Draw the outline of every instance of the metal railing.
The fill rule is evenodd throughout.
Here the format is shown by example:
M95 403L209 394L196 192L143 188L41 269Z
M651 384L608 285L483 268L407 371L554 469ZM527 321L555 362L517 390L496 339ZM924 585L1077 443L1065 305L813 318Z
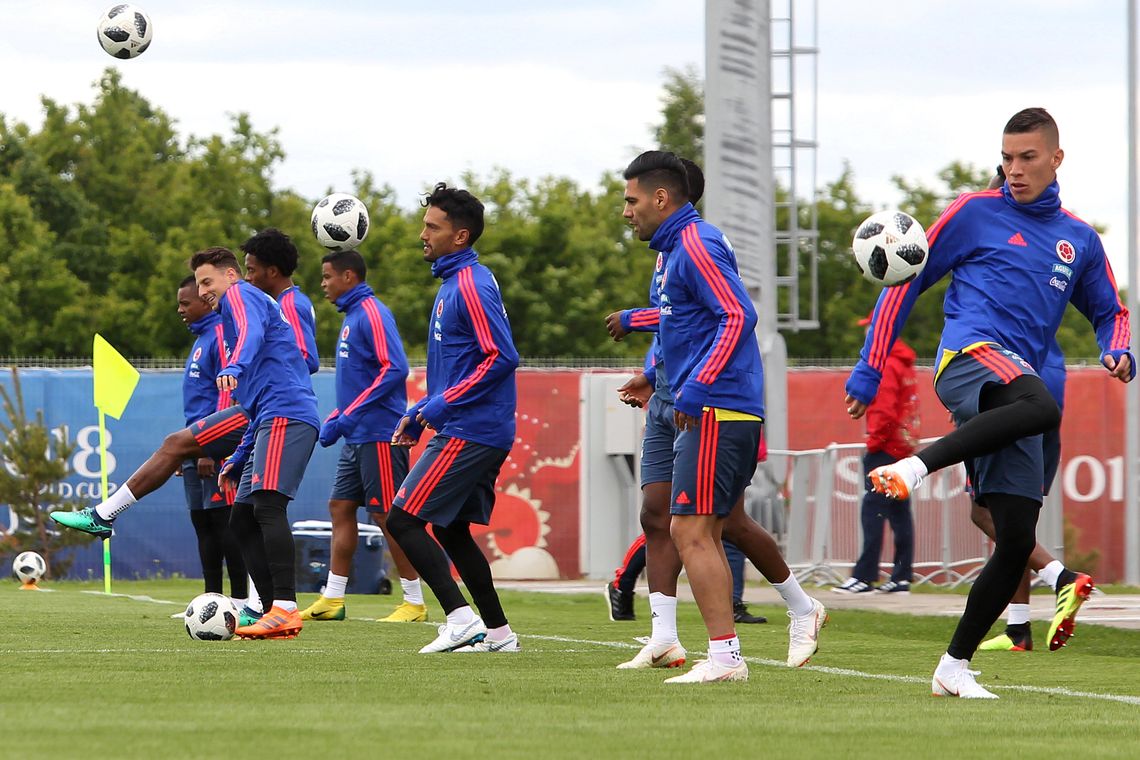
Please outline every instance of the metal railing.
M824 584L841 583L862 550L861 503L864 492L862 461L865 445L850 443L803 451L770 450L769 464L782 487L786 512L786 534L780 537L788 564L800 581ZM926 583L953 588L972 581L991 554L990 541L969 521L971 499L965 491L965 471L961 465L938 472L925 480L911 500L914 522L914 585ZM879 570L890 575L892 544L886 540Z

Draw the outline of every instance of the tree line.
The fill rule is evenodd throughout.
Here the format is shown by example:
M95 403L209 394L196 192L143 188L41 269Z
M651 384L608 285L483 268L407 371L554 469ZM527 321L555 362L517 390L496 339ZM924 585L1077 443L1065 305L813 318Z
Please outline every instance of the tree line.
M286 155L276 130L256 131L247 113L234 115L227 134L180 136L173 119L139 93L124 86L117 71L109 67L96 84L92 102L67 106L43 97L44 120L38 131L0 115L0 356L89 357L92 332L100 332L127 356L180 357L190 341L174 309L175 290L192 252L210 245L235 247L256 231L273 225L293 236L302 256L295 279L315 302L321 353L330 357L341 319L319 290L321 248L310 234L311 199L273 186L274 171ZM655 257L631 235L620 215L624 184L617 166L591 188L564 177L516 178L504 169L489 176L462 175L451 179L473 191L487 205L487 230L477 246L484 261L496 272L521 355L529 357L599 357L639 361L647 345L642 338L613 344L601 323L608 311L644 304ZM855 357L863 335L854 323L875 303L876 287L862 279L849 254L852 231L874 209L858 196L852 171L846 170L815 198L820 230L818 257L821 329L785 335L790 357ZM425 313L437 288L418 245L422 208L400 208L393 189L362 168L349 189L369 206L372 228L360 251L368 264L370 283L395 314L410 356L423 357L427 333ZM692 68L667 71L658 123L650 134L656 145L699 159L703 154L703 90L698 74ZM928 226L956 194L984 186L990 173L955 161L940 174L937 188L894 180L904 199L900 207ZM904 334L922 356L933 356L942 324L940 291L921 298ZM1071 308L1059 337L1069 356L1096 356L1096 344L1084 319Z

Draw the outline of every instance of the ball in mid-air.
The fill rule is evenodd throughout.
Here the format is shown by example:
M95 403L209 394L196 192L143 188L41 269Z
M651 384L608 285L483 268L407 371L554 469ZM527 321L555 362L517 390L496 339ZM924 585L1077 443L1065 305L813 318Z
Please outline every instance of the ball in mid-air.
M194 598L187 607L184 615L185 629L190 638L203 641L216 641L227 640L233 637L239 617L239 611L229 597L216 593L205 593Z
M370 225L368 211L364 203L354 196L346 193L333 193L317 203L313 210L311 220L312 230L318 242L327 249L337 251L350 250L355 248L366 238Z
M860 224L853 239L852 248L857 263L865 278L879 285L890 286L903 284L917 277L927 262L929 248L924 229L913 217L901 211L888 210L875 213Z
M13 562L13 571L22 583L34 583L43 577L46 572L46 562L38 553L31 551L26 551L19 554Z
M136 6L128 4L117 4L108 9L99 19L97 26L97 37L102 47L108 54L121 59L128 59L136 57L146 51L152 41L153 33L153 26L150 19L144 11Z

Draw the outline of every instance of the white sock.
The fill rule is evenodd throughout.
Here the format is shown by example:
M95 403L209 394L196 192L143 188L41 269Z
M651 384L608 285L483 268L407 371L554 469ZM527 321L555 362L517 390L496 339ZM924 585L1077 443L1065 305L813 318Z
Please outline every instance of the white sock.
M99 517L108 521L112 521L120 514L134 504L137 500L125 483L104 501L95 506L95 511Z
M487 638L492 641L504 641L512 635L512 631L508 623L500 627L492 628L488 629Z
M344 599L345 593L348 580L347 576L338 575L330 571L328 577L324 590L322 594L326 599Z
M936 671L948 672L956 670L965 670L968 666L969 660L954 658L947 653L944 653L941 658L937 667Z
M916 479L912 485L912 489L918 486L929 473L926 464L917 456L909 456L899 461L898 464L908 466Z
M273 605L285 611L296 611L298 608L296 601L292 601L274 600Z
M452 611L446 615L446 620L449 625L457 625L461 626L469 624L475 620L475 614L470 606L465 605Z
M1042 579L1051 589L1055 589L1057 581L1061 573L1065 568L1062 562L1058 560L1053 560L1038 572L1038 577Z
M783 582L771 584L778 592L784 600L789 610L796 616L803 616L811 613L814 606L812 600L804 591L793 574L789 573L788 578Z
M1030 622L1030 604L1009 604L1007 610L1007 625L1015 625L1026 624Z
M676 618L677 600L675 596L668 596L659 592L652 592L649 596L651 611L651 643L659 645L677 643L678 638Z
M246 604L250 610L257 612L263 612L265 609L261 600L257 593L255 585L252 578L247 576L247 587L249 591L249 595L246 600Z
M709 659L716 664L728 667L737 667L743 661L741 656L739 638L735 635L727 639L709 639Z
M417 605L424 605L424 601L421 582L419 578L408 580L401 577L400 582L402 589L404 602Z

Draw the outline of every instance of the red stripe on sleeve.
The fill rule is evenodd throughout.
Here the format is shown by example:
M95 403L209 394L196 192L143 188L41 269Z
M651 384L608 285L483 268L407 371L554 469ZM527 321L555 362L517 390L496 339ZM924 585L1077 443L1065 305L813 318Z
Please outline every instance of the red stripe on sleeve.
M295 293L290 291L285 295L280 304L287 322L289 323L293 331L296 343L301 352L303 358L307 359L308 355L300 320L295 303Z
M467 306L480 347L487 356L470 375L443 393L444 400L448 403L452 403L477 384L487 373L499 355L499 350L494 342L482 304L475 286L472 271L468 268L459 273L458 279L460 292Z
M237 332L237 338L236 345L231 353L230 365L237 363L241 357L241 351L245 343L247 328L247 320L245 306L239 286L235 284L226 291L233 294L229 300L234 319Z
M224 330L221 324L219 323L215 325L215 334L216 346L219 358L219 367L223 369L227 366L227 358L225 352L225 347ZM229 407L231 403L231 390L220 390L216 407L216 412Z
M380 365L379 373L369 386L354 399L344 411L342 415L347 416L360 406L382 382L385 375L391 365L388 354L386 340L381 317L378 307L373 299L365 299L362 303L365 314L368 319L376 354Z
M706 364L697 376L697 381L706 384L712 384L723 369L740 339L744 321L744 310L733 294L723 274L717 267L700 238L695 223L682 231L682 242L687 252L712 290L718 302L726 314L726 324L719 343L714 348Z

